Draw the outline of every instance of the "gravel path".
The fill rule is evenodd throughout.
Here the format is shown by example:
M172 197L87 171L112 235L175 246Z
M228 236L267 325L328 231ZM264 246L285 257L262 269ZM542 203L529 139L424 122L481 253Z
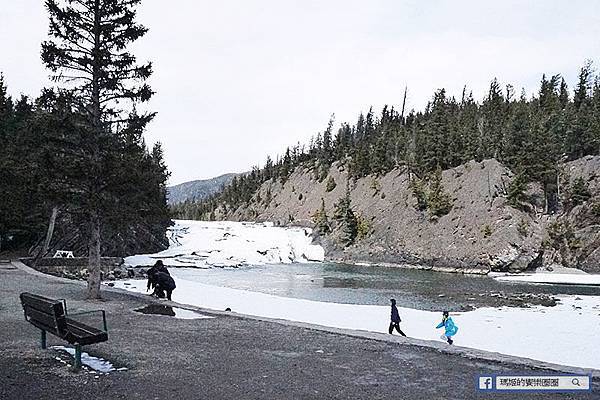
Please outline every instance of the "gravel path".
M475 376L485 373L527 374L551 372L510 363L467 357L413 345L372 339L220 313L214 313L215 318L187 320L164 316L144 315L132 311L154 300L106 290L104 300L91 302L84 299L85 293L83 284L0 267L0 399L235 399L347 399L386 399L393 398L416 399L469 399L495 396L478 392L474 386ZM128 367L127 371L106 374L74 373L55 358L59 355L55 350L39 350L39 331L24 321L17 294L27 291L55 298L66 298L70 310L106 309L109 326L109 342L85 347L84 351L109 360L118 367ZM520 395L519 398L600 398L600 379L594 378L592 392L584 394L546 394ZM66 344L49 334L49 346Z

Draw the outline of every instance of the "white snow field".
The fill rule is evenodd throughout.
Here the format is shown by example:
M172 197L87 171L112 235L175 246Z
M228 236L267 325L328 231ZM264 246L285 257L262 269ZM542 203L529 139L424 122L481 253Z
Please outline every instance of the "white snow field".
M453 314L453 318L459 329L455 339L457 345L577 367L600 369L600 296L556 296L560 301L556 307L537 306L529 308L480 308L473 311ZM193 265L198 267L219 266L221 262L258 263L287 263L299 260L322 260L322 248L310 245L310 239L301 228L284 229L261 224L247 224L231 222L200 222L176 221L171 248L158 254L129 257L127 263L135 265L150 265L160 257L168 265ZM228 307L237 313L302 322L331 327L379 332L387 332L390 316L389 304L379 306L331 303L276 296L268 294L202 284L188 279L195 270L171 268L170 272L178 285L171 298L176 302L222 311ZM399 307L402 330L410 337L439 341L443 330L434 328L442 318L440 313ZM115 281L115 286L132 291L146 293L146 284L144 280Z
M494 276L494 279L501 281L518 282L524 282L540 284L552 284L577 285L600 286L600 274L574 273L541 273L538 272L530 274L503 274Z
M217 222L193 221L182 221L176 220L175 225L169 229L170 248L166 250L152 255L137 255L125 258L125 263L132 266L151 266L160 258L167 266L204 268L209 267L233 267L251 264L274 264L313 261L324 261L324 251L322 247L312 244L311 229L307 228L288 228L274 227L271 223Z

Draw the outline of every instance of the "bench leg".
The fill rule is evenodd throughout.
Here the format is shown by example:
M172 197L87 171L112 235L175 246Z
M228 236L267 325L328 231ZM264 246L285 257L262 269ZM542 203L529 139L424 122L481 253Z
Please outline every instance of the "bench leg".
M78 371L80 370L82 365L81 358L82 348L81 350L81 345L77 344L75 347L75 359L74 368L77 372Z
M42 330L41 331L41 347L42 349L46 349L47 347L47 336L46 331Z

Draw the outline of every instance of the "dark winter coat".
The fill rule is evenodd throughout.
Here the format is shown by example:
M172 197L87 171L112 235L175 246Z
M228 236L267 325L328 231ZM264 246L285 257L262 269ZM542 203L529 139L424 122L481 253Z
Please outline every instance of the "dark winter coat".
M169 274L162 272L158 272L153 276L155 277L156 285L160 287L161 289L166 290L172 290L176 288L176 287L175 283L173 279Z
M396 323L402 322L401 321L398 310L395 304L392 304L391 309L391 322Z
M167 275L171 275L170 274L168 270L164 265L162 266L157 266L155 265L150 268L147 272L148 278L147 287L148 291L150 288L154 288L157 284L155 275L159 272L166 273Z

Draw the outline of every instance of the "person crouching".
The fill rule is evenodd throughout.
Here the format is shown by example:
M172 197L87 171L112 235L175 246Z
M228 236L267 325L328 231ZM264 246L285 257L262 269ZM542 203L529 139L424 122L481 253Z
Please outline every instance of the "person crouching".
M154 289L152 295L155 295L160 298L164 298L166 293L167 300L171 300L171 295L176 286L167 268L163 264L162 260L158 260L147 272L148 277L147 286L147 292L150 288Z
M171 297L173 291L176 287L175 281L173 279L168 273L160 272L156 272L154 275L154 280L156 283L154 291L158 298L164 298L166 292L166 297L168 300L172 300Z

